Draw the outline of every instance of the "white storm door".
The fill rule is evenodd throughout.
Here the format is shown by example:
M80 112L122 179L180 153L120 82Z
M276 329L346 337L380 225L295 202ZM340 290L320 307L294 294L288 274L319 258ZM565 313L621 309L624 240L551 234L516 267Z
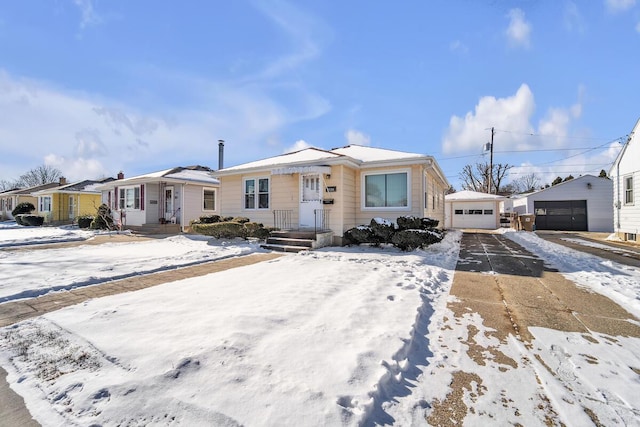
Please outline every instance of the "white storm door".
M76 206L75 199L73 195L70 195L69 198L69 219L74 219L75 217L75 212Z
M174 215L174 187L170 186L165 188L165 219L168 220Z
M299 224L300 228L313 228L315 225L315 216L314 211L317 209L322 209L322 196L320 174L309 174L307 175L301 175L301 194L299 214Z

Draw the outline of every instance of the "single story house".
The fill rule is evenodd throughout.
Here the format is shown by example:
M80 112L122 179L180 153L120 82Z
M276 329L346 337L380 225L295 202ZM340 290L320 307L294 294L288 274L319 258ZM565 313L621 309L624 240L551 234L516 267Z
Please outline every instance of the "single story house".
M513 200L513 212L520 214L535 214L535 222L536 230L592 231L597 232L613 232L613 209L611 201L613 197L613 184L612 180L591 175L584 175L541 190L526 194L519 198Z
M36 209L35 214L43 216L45 223L58 224L69 223L73 223L78 216L89 215L95 215L98 207L101 203L101 192L95 188L99 185L115 179L113 178L106 178L98 180L84 180L68 184L65 177L61 177L57 186L32 192L31 195L37 199Z
M639 242L638 236L640 229L640 118L636 123L625 144L618 155L609 172L613 185L614 227L614 231L618 237L626 241Z
M175 224L179 226L179 231L187 231L190 221L197 219L201 216L214 214L218 212L218 197L219 181L211 176L212 169L204 166L189 166L185 167L176 167L147 174L126 178L122 172L118 174L118 179L97 187L102 193L102 202L111 208L114 219L124 228L133 227L138 227L150 229L159 224Z
M358 225L367 224L374 218L379 217L394 221L400 216L429 217L440 221L440 227L444 226L444 193L449 184L433 156L358 145L350 145L345 147L328 150L310 148L218 170L213 174L220 179L220 212L225 216L243 216L265 225L287 230L320 230L333 232L333 244L341 244L344 232Z
M16 188L0 193L0 219L13 219L12 211L19 203L30 203L37 207L38 199L31 195L32 192L56 187L60 184L55 182L26 188Z
M472 191L466 190L445 195L445 228L452 229L495 229L500 228L500 210L501 204L506 198L503 196Z

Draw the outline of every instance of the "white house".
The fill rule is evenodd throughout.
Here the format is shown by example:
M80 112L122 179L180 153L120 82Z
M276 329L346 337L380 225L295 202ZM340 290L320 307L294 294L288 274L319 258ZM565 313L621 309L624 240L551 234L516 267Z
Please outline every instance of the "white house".
M502 196L465 190L445 195L445 228L454 229L461 229L465 228L476 229L496 229L500 227L500 208L501 204L506 198Z
M519 214L535 214L535 224L537 230L555 230L578 231L613 232L613 208L611 202L613 195L613 184L612 180L591 175L585 175L523 196L513 200L513 211Z
M344 231L362 224L368 224L375 216L395 221L400 216L430 217L442 223L444 218L444 193L449 184L434 158L428 155L364 146L350 145L345 147L326 150L311 148L218 170L214 175L220 178L220 194L221 214L225 216L242 216L284 230L311 230L320 229L334 233L334 244L341 244Z
M205 215L217 214L218 210L218 197L219 181L211 176L212 169L202 166L188 166L169 169L124 179L123 173L118 174L118 179L97 188L102 191L102 203L106 204L111 208L114 219L124 227L148 227L158 224L170 223L179 225L181 231L186 231L191 221Z
M638 234L640 230L640 137L640 118L636 123L625 144L609 171L609 175L613 182L614 230L618 237L626 241L638 242Z

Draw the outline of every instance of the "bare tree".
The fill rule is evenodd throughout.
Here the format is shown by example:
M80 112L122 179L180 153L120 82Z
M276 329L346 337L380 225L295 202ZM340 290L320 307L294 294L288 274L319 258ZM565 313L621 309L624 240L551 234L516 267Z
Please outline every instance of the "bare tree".
M496 192L500 192L502 189L502 182L508 170L512 168L512 165L499 163L497 164L493 164L493 171L487 162L482 163L477 163L473 165L466 165L463 169L459 176L462 182L462 187L464 190L468 190L487 193L489 190L489 179L492 183L491 187Z
M13 181L0 180L0 191L5 191L12 190L18 188L22 187L21 186L19 182Z
M518 193L523 193L535 191L540 185L540 180L535 173L531 173L516 179L512 181L513 190Z
M46 165L42 165L30 170L24 174L20 176L19 180L21 184L27 187L31 187L39 185L46 184L58 181L61 176L62 178L62 172L58 169L54 167Z

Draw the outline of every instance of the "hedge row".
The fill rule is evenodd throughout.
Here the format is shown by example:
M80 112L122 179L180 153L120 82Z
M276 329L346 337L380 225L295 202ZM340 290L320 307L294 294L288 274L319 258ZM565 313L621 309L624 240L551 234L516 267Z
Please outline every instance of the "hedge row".
M270 235L271 228L265 228L262 223L250 222L250 218L242 217L224 217L217 215L201 216L199 219L191 222L190 225L191 230L197 233L220 239L245 238L243 239L252 238L265 239Z
M397 224L390 221L379 218L372 219L369 225L363 225L347 230L344 235L347 245L370 244L376 246L383 244L391 244L399 248L404 251L410 251L418 248L422 248L442 240L444 236L444 232L435 228L438 226L438 220L408 216L409 217L398 217Z

